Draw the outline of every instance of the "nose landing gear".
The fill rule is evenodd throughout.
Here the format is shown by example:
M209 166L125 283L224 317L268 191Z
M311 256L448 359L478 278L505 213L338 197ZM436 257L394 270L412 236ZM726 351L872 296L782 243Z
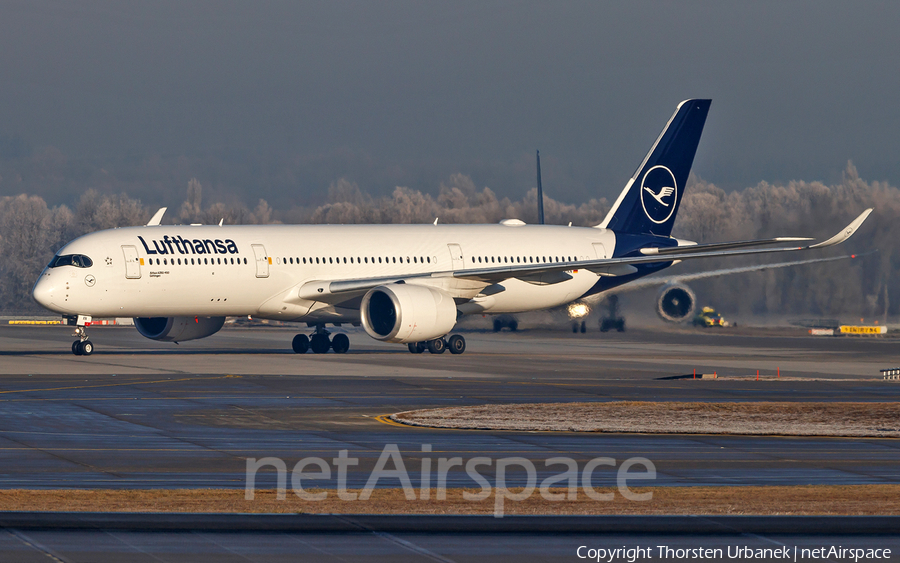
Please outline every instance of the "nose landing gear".
M89 339L85 329L85 326L90 323L91 317L79 316L76 321L77 325L75 330L72 336L78 337L79 339L72 343L72 351L75 356L90 356L93 352L93 344Z

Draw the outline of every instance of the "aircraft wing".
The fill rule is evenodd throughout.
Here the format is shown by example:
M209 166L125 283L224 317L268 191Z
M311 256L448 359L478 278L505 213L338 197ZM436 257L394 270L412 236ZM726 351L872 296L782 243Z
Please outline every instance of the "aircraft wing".
M620 276L638 272L633 264L656 263L667 261L802 251L833 246L842 243L855 233L871 212L871 208L861 213L856 219L834 236L822 242L804 246L788 246L773 248L753 248L757 246L779 243L814 240L809 238L780 237L773 239L676 247L648 255L542 264L516 264L397 276L343 280L324 280L308 282L298 288L295 297L306 300L334 303L341 303L360 296L370 289L380 285L432 278L454 278L488 285L512 278L548 284L556 283L570 279L568 271L584 269L606 276ZM751 269L766 269L778 265L747 267Z
M833 257L810 259L740 267L670 276L650 276L636 280L610 290L609 293L624 293L672 283L682 283L726 275L759 271L817 263L829 262L848 259L854 259L871 254L876 250L863 254L852 254ZM597 299L602 299L602 294L596 294ZM584 299L589 301L594 296L590 296Z
M601 275L627 275L638 271L632 265L648 263L658 263L671 256L671 261L716 257L721 257L802 251L833 246L842 243L855 233L871 212L871 207L859 215L856 219L834 236L822 242L804 246L791 246L772 248L737 248L725 245L754 246L799 240L812 240L782 237L757 241L676 247L669 253L659 252L649 255L545 264L513 265L452 271L453 277L494 283L511 278L524 278L557 272L564 272L579 269L586 269Z

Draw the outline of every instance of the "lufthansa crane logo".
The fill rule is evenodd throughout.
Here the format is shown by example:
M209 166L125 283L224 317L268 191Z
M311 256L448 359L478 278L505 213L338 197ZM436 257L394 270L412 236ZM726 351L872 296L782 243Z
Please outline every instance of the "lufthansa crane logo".
M640 190L642 206L647 217L656 224L662 224L669 220L674 212L678 196L677 184L671 171L666 166L658 165L650 168L644 175Z

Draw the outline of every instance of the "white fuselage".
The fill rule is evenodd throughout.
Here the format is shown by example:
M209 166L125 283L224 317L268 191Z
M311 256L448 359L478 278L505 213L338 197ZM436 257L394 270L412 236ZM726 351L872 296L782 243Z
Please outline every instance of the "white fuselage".
M90 315L94 317L252 316L293 321L322 322L358 322L358 302L316 301L298 290L305 284L316 281L349 280L445 272L510 264L540 264L612 257L616 235L607 229L538 225L499 225L152 226L121 228L84 235L62 248L57 255L86 255L92 262L91 267L59 266L45 269L34 288L35 299L47 308L67 315ZM543 285L539 280L508 279L492 292L481 293L490 284L446 276L412 277L406 282L427 285L453 295L463 312L509 313L556 307L581 297L598 281L598 275L586 270L568 272L572 279Z

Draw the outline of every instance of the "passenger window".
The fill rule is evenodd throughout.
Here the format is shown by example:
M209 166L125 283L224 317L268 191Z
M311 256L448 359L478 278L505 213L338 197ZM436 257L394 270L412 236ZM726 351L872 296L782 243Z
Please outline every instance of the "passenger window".
M428 257L426 258L428 263L430 264L431 263L430 258L431 257Z

